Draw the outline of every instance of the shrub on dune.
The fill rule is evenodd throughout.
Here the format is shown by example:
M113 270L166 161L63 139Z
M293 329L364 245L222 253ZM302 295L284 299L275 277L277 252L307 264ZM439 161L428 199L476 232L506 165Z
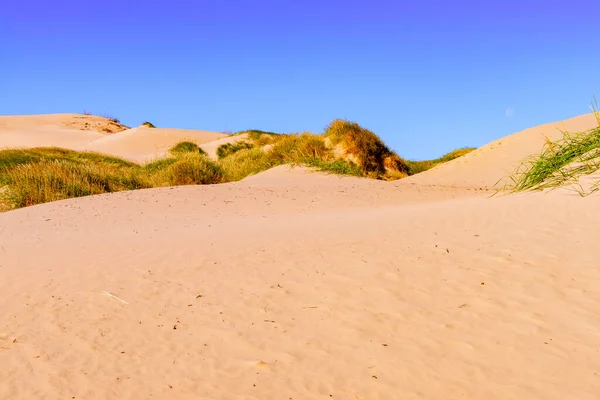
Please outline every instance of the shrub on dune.
M197 153L186 153L178 156L175 160L160 171L154 178L154 182L155 186L171 186L182 185L205 184L215 184L224 182L224 175L223 170L220 165L201 154Z
M354 160L365 176L381 178L385 177L386 173L391 172L396 175L400 175L404 176L408 175L408 167L405 161L387 147L376 134L362 127L356 123L344 120L338 119L332 122L325 130L325 135L331 142L332 146L340 145L349 158Z
M245 149L249 149L253 147L253 144L243 141L233 143L227 143L222 145L217 148L217 155L219 159L226 157L238 151Z
M170 149L170 153L174 155L178 155L186 153L206 154L197 144L189 141L184 141L177 144Z
M293 163L297 164L302 163L307 159L318 158L324 159L329 158L330 154L329 150L325 144L324 137L305 133L300 135L286 135L281 137L268 152L269 157L276 163Z

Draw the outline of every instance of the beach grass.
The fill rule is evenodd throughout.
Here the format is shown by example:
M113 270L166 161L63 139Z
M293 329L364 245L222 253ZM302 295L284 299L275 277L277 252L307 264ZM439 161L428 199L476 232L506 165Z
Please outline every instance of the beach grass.
M517 192L553 189L570 185L583 197L600 190L600 181L595 182L587 188L583 188L579 183L581 178L600 170L600 113L594 108L598 126L588 131L574 133L563 131L563 137L555 142L547 139L541 153L524 159L508 178L504 180L504 185L497 191L510 192Z
M39 148L0 151L0 210L14 209L47 202L89 195L147 188L183 185L214 184L237 181L282 164L305 165L327 173L390 180L399 179L423 169L414 167L414 162L408 162L396 155L373 133L351 122L336 119L327 129L323 135L309 133L293 134L279 134L254 130L241 132L248 134L248 140L222 145L217 150L218 160L211 160L198 145L189 141L180 142L171 148L167 156L142 165L115 157L91 152L81 152L58 148ZM464 154L465 150L461 149L433 161L437 164Z

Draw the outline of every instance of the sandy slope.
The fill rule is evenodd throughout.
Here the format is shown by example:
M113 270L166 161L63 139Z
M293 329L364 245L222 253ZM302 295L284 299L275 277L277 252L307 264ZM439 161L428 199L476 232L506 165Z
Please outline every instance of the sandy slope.
M110 133L91 129L93 127L108 125L107 120L101 117L83 116L72 114L54 114L50 115L16 116L0 116L0 149L9 148L54 147L75 148L105 136Z
M0 149L11 148L56 147L97 152L119 157L136 162L146 162L156 158L166 156L169 149L181 141L192 141L199 145L205 144L218 139L230 140L226 134L205 131L164 128L154 128L140 127L131 129L115 123L103 117L73 114L54 114L50 115L33 115L0 117Z
M390 183L316 174L300 168L281 167L233 184L144 190L62 201L0 214L0 398L21 399L105 398L116 399L596 399L600 387L600 273L595 250L600 216L598 197L582 198L565 191L488 198L489 192L431 184L433 172L421 183L417 178ZM497 171L490 167L489 177L461 166L464 180L492 181ZM513 146L515 152L524 150L522 143Z
M464 156L450 162L442 164L417 176L411 177L408 181L415 180L422 184L444 185L475 188L491 188L499 180L513 172L523 158L533 154L539 154L547 138L552 141L562 138L562 131L581 132L597 127L598 122L594 114L587 114L566 120L542 125L524 130L492 142Z
M187 130L164 128L156 128L138 127L122 132L118 134L104 137L81 147L82 150L92 151L111 155L142 163L167 155L167 151L176 144L183 141L190 141L200 145L228 136L222 133L191 130Z

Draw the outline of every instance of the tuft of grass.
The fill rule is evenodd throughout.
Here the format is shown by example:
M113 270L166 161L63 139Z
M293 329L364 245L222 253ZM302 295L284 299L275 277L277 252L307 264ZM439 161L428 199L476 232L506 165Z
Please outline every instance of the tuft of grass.
M224 182L224 172L221 166L207 157L199 153L187 152L179 155L174 161L162 166L153 178L153 183L155 187L166 186L204 184L215 184Z
M540 154L525 158L508 178L504 185L498 191L514 192L529 191L559 188L571 184L580 186L576 191L583 197L600 190L600 180L596 182L586 191L579 183L579 179L584 176L589 175L600 170L600 114L595 100L592 107L598 126L585 132L571 133L563 130L563 138L553 142L546 138L546 142Z
M326 161L320 158L309 158L304 160L304 163L308 166L314 167L323 172L325 172L342 175L357 176L363 176L362 171L354 164L348 161L340 160Z
M146 164L142 167L147 173L152 174L161 171L165 169L176 162L178 158L172 157L167 158L163 158L150 162Z
M279 165L279 163L271 158L266 152L259 148L253 148L249 149L243 149L221 159L220 164L223 169L226 182L227 181L238 181L246 177L269 169L275 166Z
M580 177L596 172L600 169L600 124L597 128L584 132L572 134L568 132L563 132L563 138L554 142L548 141L540 154L526 159L521 163L509 177L509 181L501 190L512 192L535 190L552 189L571 184L577 183ZM599 185L594 185L591 191L596 191Z
M259 130L246 130L244 131L240 131L235 133L234 135L238 135L245 134L247 135L249 140L255 145L259 146L263 146L274 143L276 141L282 136L286 135L276 133Z
M141 125L142 126L150 128L156 128L156 126L152 124L152 123L148 121L144 121Z
M347 154L357 161L356 162L364 175L379 178L383 178L390 172L397 176L400 175L404 176L408 175L408 166L405 161L387 147L377 135L354 122L338 119L333 121L326 127L325 136L330 139L332 146L341 145Z
M296 164L304 163L308 159L312 159L316 158L327 159L331 157L330 151L325 144L324 138L322 136L305 133L300 135L281 135L268 152L269 157L277 164L289 163Z
M416 161L406 160L408 167L408 174L413 175L430 169L438 165L452 160L458 158L476 149L469 147L465 147L463 148L457 149L450 152L439 158L430 160Z
M206 154L197 144L189 141L184 141L177 144L170 149L170 153L174 155L189 153L190 153Z
M217 155L219 159L221 159L239 151L245 149L249 149L253 147L253 144L243 141L233 143L227 143L222 145L217 148Z

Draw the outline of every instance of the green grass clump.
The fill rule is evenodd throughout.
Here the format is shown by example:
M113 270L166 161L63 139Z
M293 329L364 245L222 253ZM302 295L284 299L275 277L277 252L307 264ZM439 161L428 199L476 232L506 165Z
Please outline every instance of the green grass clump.
M281 164L286 163L299 164L303 163L308 159L320 158L327 159L330 157L330 151L325 144L323 136L305 133L298 135L281 135L268 152L269 156L274 163Z
M206 154L197 144L189 141L184 141L177 144L170 149L170 154L174 155L184 154L187 153Z
M508 177L508 181L500 190L515 192L534 190L552 189L571 184L576 184L581 177L595 172L600 169L600 114L596 112L598 127L585 132L575 133L563 132L563 138L557 141L552 142L548 140L541 153L526 159L516 168L512 175ZM596 182L587 193L581 187L580 194L585 195L592 193L600 189L600 182Z
M269 169L275 166L279 165L279 163L271 158L266 152L259 148L252 148L250 149L243 149L221 159L220 164L223 169L226 181L238 181L246 177Z
M252 144L244 141L240 141L235 143L227 143L222 145L217 148L217 155L219 159L226 157L238 151L245 149L249 149L253 147Z
M423 172L432 168L439 164L447 162L462 156L469 153L476 149L469 147L466 147L454 150L439 158L430 160L416 161L406 160L408 167L408 174L413 175L418 173Z
M224 172L221 166L202 154L189 152L181 154L171 163L156 171L156 173L153 177L153 183L155 187L200 184L215 184L224 182Z
M321 171L334 174L354 176L363 176L362 171L356 165L344 160L339 160L327 161L320 158L309 158L304 160L304 163L309 166L314 167Z
M376 178L383 178L390 172L397 176L404 176L408 175L408 167L405 161L387 147L376 134L362 127L356 123L344 120L338 119L326 127L325 136L329 138L334 146L340 144L344 149L346 153L356 160L356 162L364 175Z
M285 135L277 133L259 130L246 130L244 131L240 131L235 133L234 135L238 135L247 134L248 138L254 145L259 146L263 146L274 143L280 137Z
M156 128L156 126L152 124L152 123L148 121L144 121L141 125L142 126L150 128Z

